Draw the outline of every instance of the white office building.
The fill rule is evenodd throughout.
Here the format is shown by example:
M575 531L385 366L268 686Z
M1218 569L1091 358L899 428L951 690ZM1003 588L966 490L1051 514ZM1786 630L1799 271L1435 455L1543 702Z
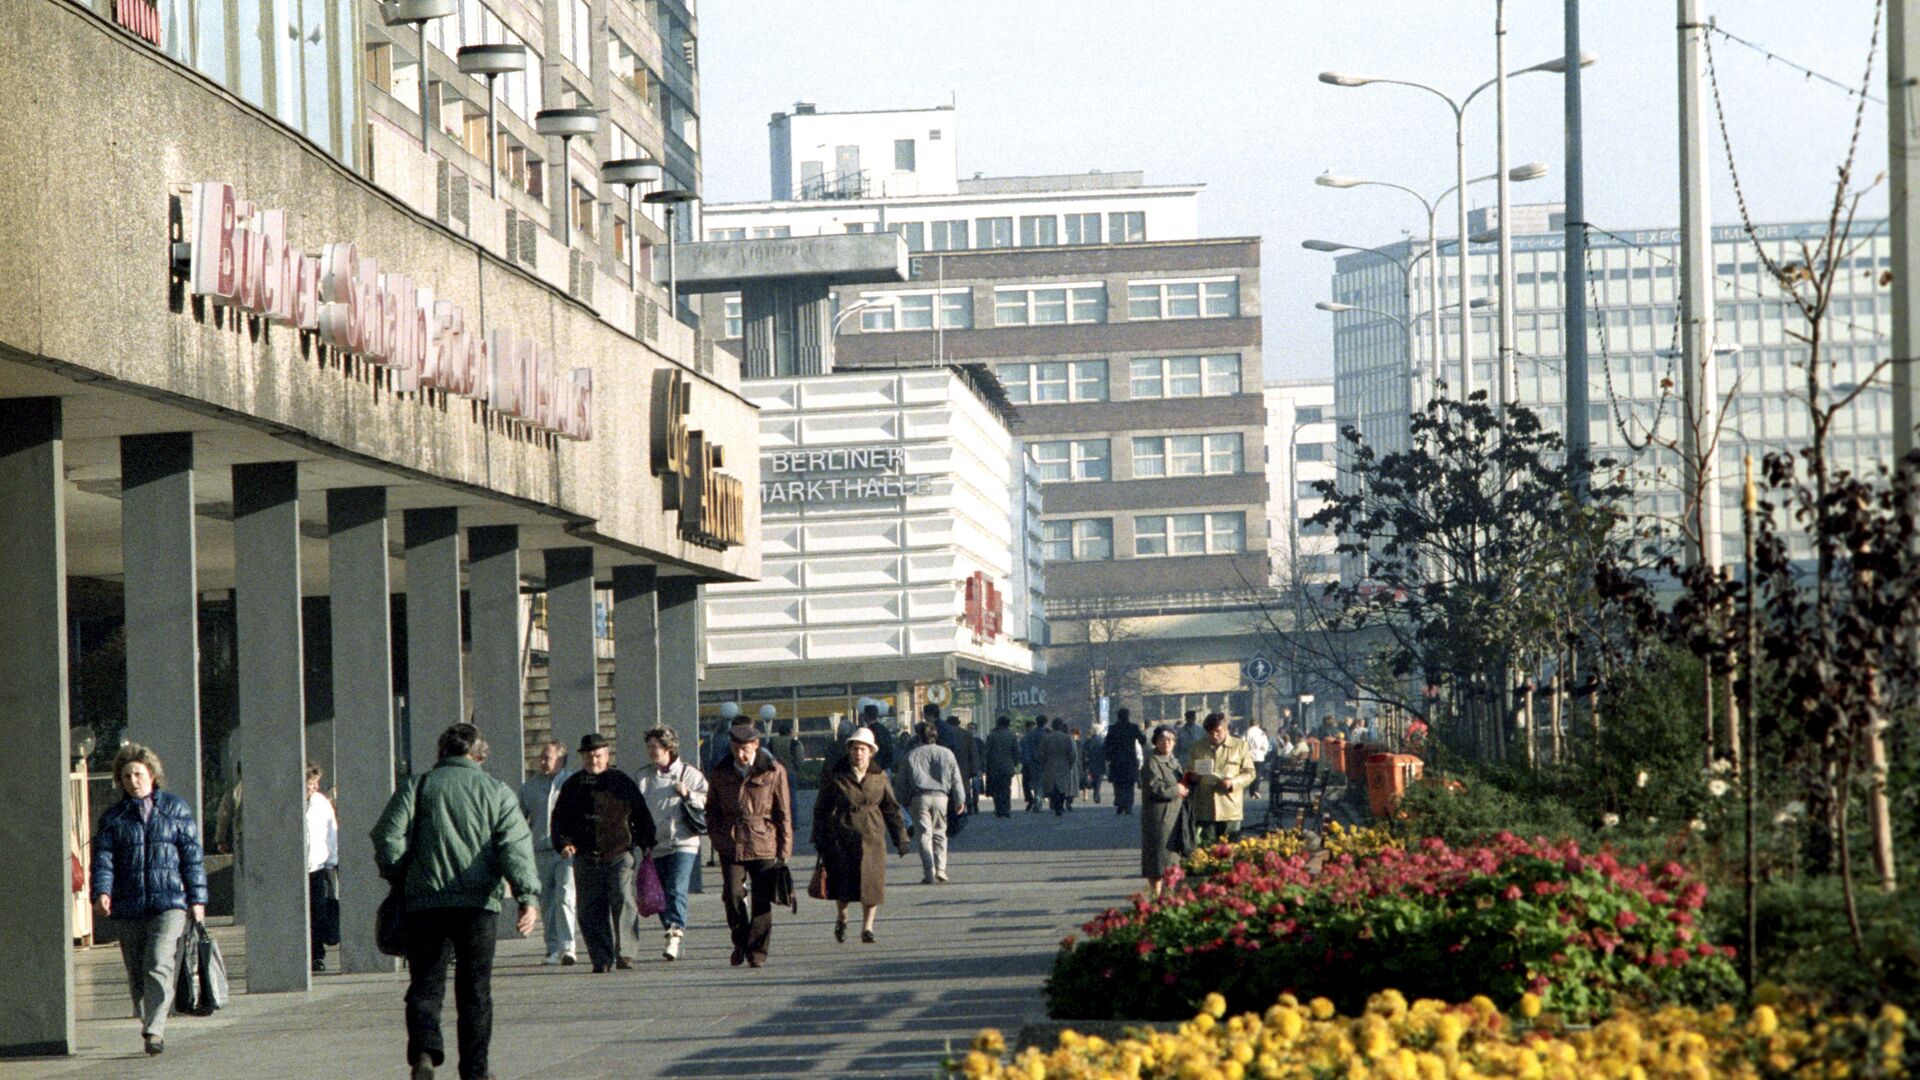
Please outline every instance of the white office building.
M1277 588L1321 584L1338 579L1337 537L1326 527L1309 524L1310 520L1326 503L1314 484L1335 479L1337 474L1334 383L1322 379L1270 382L1265 386L1269 548L1272 584Z
M1042 671L1033 639L1042 632L1038 476L1008 433L1008 408L991 373L975 366L748 380L742 391L760 410L762 580L707 590L702 713L712 715L726 701L738 701L749 714L772 703L782 721L798 718L803 736L822 738L865 697L880 699L903 715L930 701L978 717L1006 707L1013 678Z

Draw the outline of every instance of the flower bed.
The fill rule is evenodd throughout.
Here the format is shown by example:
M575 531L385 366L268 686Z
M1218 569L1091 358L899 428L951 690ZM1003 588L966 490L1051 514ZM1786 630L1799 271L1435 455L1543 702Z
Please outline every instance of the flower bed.
M1531 991L1552 1012L1577 1021L1606 1015L1620 998L1644 1004L1715 1002L1738 990L1729 950L1706 941L1696 916L1708 892L1678 865L1623 867L1611 853L1586 854L1573 842L1526 841L1504 834L1487 845L1457 850L1431 838L1411 852L1389 848L1367 857L1336 856L1314 873L1304 854L1267 853L1199 879L1173 871L1163 896L1107 912L1083 926L1084 939L1065 941L1047 985L1050 1015L1063 1019L1172 1019L1189 1015L1209 991L1219 991L1234 1009L1258 1008L1285 993L1327 996L1339 1009L1358 1010L1372 993L1393 987L1418 996L1459 1001L1483 994L1504 1009Z
M1330 856L1348 855L1359 857L1372 855L1389 848L1402 848L1402 843L1384 826L1347 826L1335 821L1328 823L1324 846Z
M1373 995L1360 1015L1343 1018L1325 997L1304 1004L1287 995L1264 1012L1227 1017L1227 1002L1220 994L1208 994L1198 1015L1171 1033L1146 1033L1111 1041L1066 1032L1054 1050L1029 1049L1004 1062L1004 1042L996 1031L983 1031L964 1058L947 1063L949 1074L986 1080L1059 1078L1318 1077L1344 1076L1577 1078L1640 1076L1652 1078L1807 1076L1902 1076L1915 1067L1909 1048L1920 1041L1903 1009L1887 1004L1872 1016L1824 1016L1812 1008L1762 1005L1743 1018L1726 1005L1707 1012L1672 1006L1651 1013L1625 1009L1587 1031L1567 1033L1549 1020L1536 1026L1527 1019L1541 1004L1530 996L1521 999L1518 1020L1502 1015L1485 996L1459 1006L1421 999L1410 1005L1397 990Z
M1182 866L1187 876L1204 876L1229 869L1237 863L1259 860L1270 853L1285 859L1306 852L1309 841L1303 832L1296 830L1280 830L1228 843L1224 842L1204 847L1187 857Z

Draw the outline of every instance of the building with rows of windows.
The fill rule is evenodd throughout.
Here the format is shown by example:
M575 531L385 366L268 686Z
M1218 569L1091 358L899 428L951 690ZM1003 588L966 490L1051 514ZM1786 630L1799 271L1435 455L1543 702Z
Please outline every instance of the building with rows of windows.
M1253 699L1239 669L1251 649L1249 592L1268 586L1267 423L1262 377L1258 239L1197 237L1197 185L1147 187L1136 173L964 180L952 176L953 113L946 109L833 115L802 105L773 119L774 202L706 205L702 234L720 244L880 231L896 232L910 252L907 282L840 287L832 297L831 364L841 372L966 363L992 367L1016 412L1010 427L1040 469L1049 643L1039 691L1058 710L1088 717L1102 695L1157 720L1194 707L1252 716ZM739 299L715 293L702 317L722 321L725 348L743 352L748 378L801 375L813 352L784 348L778 331L763 354L743 339Z
M1680 371L1678 293L1679 233L1672 229L1605 231L1589 230L1588 278L1589 432L1594 455L1626 462L1633 490L1630 514L1672 535L1682 511L1681 462L1673 449L1646 445L1649 434L1669 443L1678 437ZM1713 229L1716 270L1716 360L1721 393L1732 398L1719 446L1723 521L1738 522L1742 456L1804 445L1810 433L1806 408L1788 395L1802 385L1807 346L1792 336L1808 329L1769 276L1741 226ZM1387 314L1351 311L1334 315L1336 422L1359 428L1370 443L1384 450L1406 446L1410 389L1405 339L1397 320L1409 313L1405 278L1393 261L1364 252L1336 260L1331 299ZM1556 206L1516 208L1516 223L1530 230L1514 235L1516 397L1558 431L1566 425L1563 370L1564 239ZM1891 306L1878 277L1891 264L1886 222L1862 220L1853 226L1853 244L1823 332L1827 382L1844 389L1866 379L1890 348ZM1859 471L1891 460L1891 399L1884 376L1838 416L1830 447L1836 467ZM1824 221L1757 225L1758 241L1782 264L1801 259L1800 245L1825 233ZM1474 314L1474 389L1490 387L1497 328L1491 308ZM1418 266L1411 287L1415 360L1432 363L1427 273ZM1470 246L1470 299L1494 298L1498 293L1496 252L1491 244ZM1448 385L1460 387L1457 310L1445 314L1441 336ZM1444 303L1458 304L1458 268L1450 252L1441 263ZM1402 241L1380 249L1398 260L1420 256L1426 243ZM1742 560L1737 530L1722 537L1727 562ZM1493 225L1485 210L1475 212L1470 234ZM1788 541L1803 554L1808 540L1801 535Z
M1338 578L1337 539L1326 526L1313 524L1310 519L1326 504L1318 483L1335 480L1337 472L1334 415L1334 385L1321 379L1269 382L1265 388L1267 424L1268 533L1272 584L1281 591L1324 584Z

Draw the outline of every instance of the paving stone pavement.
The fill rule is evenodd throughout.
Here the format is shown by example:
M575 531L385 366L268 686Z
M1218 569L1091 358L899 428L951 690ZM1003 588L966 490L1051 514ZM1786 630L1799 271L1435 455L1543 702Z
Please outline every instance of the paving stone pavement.
M802 897L799 914L777 910L771 959L766 969L733 968L715 874L707 870L708 891L693 898L684 959L666 964L650 947L634 970L593 976L586 967L544 968L537 940L501 942L495 970L492 1070L499 1077L933 1077L948 1046L962 1047L981 1026L999 1027L1011 1038L1023 1023L1045 1018L1041 987L1059 940L1092 914L1124 901L1138 886L1138 817L1117 817L1108 805L1085 805L1062 818L1017 810L1010 821L982 814L953 846L950 885L922 886L917 858L892 858L874 945L832 941L832 905ZM173 1017L162 1057L143 1056L136 1022L127 1018L124 976L116 947L82 952L75 981L81 1006L76 1056L0 1062L0 1080L82 1077L119 1078L368 1077L404 1075L403 975L319 975L309 995L244 995L244 933L236 927L215 928L236 977L234 1001L214 1018ZM451 991L443 1015L450 1054L441 1075L455 1077ZM813 864L802 827L794 877L803 883Z

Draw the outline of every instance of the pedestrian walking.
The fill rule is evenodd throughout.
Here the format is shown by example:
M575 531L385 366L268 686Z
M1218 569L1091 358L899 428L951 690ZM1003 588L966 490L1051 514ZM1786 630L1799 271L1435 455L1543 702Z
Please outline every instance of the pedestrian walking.
M1191 846L1186 835L1188 818L1183 812L1191 790L1183 779L1182 767L1176 755L1177 734L1172 728L1163 725L1155 729L1152 740L1152 750L1141 769L1140 780L1143 808L1141 816L1142 872L1154 897L1160 896L1165 873L1179 864L1182 853Z
M977 815L984 788L986 753L985 740L973 729L970 717L957 720L969 746L969 757L963 764L966 812L971 815Z
M1262 726L1256 722L1249 722L1244 739L1254 766L1254 776L1247 789L1246 796L1250 799L1258 797L1261 780L1267 769L1273 746L1272 741Z
M566 781L552 812L551 837L555 851L573 861L579 927L595 973L631 968L640 930L634 892L640 854L656 845L656 826L643 796L631 776L611 767L612 744L597 731L584 736L579 747L583 767Z
M679 758L679 741L673 729L659 725L644 735L650 762L637 771L634 780L646 802L656 833L651 853L666 902L658 917L665 935L662 955L668 962L679 958L686 926L688 895L699 854L702 834L693 827L696 820L704 824L709 787L706 775Z
M1041 790L1045 793L1050 808L1056 816L1063 816L1075 785L1076 747L1063 719L1055 719L1050 730L1043 735L1038 748L1037 762Z
M1086 785L1090 792L1092 803L1097 804L1101 803L1100 791L1106 772L1105 752L1106 746L1106 737L1102 728L1096 725L1084 744L1085 774Z
M1116 720L1107 733L1104 754L1108 775L1113 785L1115 809L1117 815L1132 815L1143 755L1150 751L1145 735L1131 720L1129 709L1122 707L1115 712Z
M874 923L885 896L886 844L890 837L900 855L907 855L908 839L896 796L885 773L876 767L871 733L862 728L848 741L846 757L823 781L814 810L810 840L825 871L825 895L836 903L835 941L845 941L848 905L856 901L862 906L862 943L875 943ZM936 745L948 764L947 776L958 777L949 752ZM938 823L944 835L944 806ZM925 723L923 730L938 737Z
M768 755L762 755L758 731L742 723L729 730L733 753L729 761L709 774L708 822L710 838L722 871L723 899L733 943L731 963L762 967L767 959L771 932L771 911L778 870L792 857L793 821L784 769Z
M1176 733L1176 756L1184 762L1190 749L1203 739L1204 733L1196 710L1185 710L1184 721Z
M985 744L984 763L987 779L988 793L993 801L995 817L1009 819L1012 815L1012 780L1022 767L1019 740L1012 729L1009 716L997 716L995 729L987 737Z
M1020 741L1023 776L1023 789L1028 812L1038 812L1042 795L1040 773L1040 747L1049 729L1045 714L1038 714Z
M764 746L768 753L786 770L790 802L797 799L797 780L800 763L804 754L803 747L797 735L797 720L783 724L778 718L778 710L773 704L762 705L759 711L761 730L765 733Z
M397 788L371 833L377 867L383 878L403 880L404 932L410 983L406 997L407 1059L414 1080L430 1080L445 1059L440 1018L444 1001L448 958L453 960L460 1078L488 1078L492 1019L491 978L504 885L510 884L519 904L517 932L530 935L537 918L540 887L529 830L511 788L480 770L489 748L476 727L462 722L449 728L438 738L438 761L426 774Z
M1074 808L1074 803L1086 789L1085 752L1081 726L1075 725L1069 728L1069 734L1072 741L1073 759L1071 778L1066 791L1066 808L1070 813Z
M164 771L158 756L141 744L122 745L113 762L112 775L122 797L104 812L92 839L91 898L97 916L115 920L134 1013L141 1021L144 1046L149 1056L163 1053L166 1023L173 999L178 946L188 920L204 922L208 888L198 827L185 800L163 789Z
M309 889L309 929L312 972L325 972L326 947L339 944L337 876L338 856L338 820L332 800L320 789L324 771L316 764L308 763L305 774L305 847Z
M537 774L523 782L518 792L518 804L529 825L543 901L542 921L546 965L572 965L577 963L575 940L577 932L572 858L560 854L552 844L552 813L565 783L576 771L566 768L567 748L557 740L549 740L540 747Z
M1244 742L1231 736L1225 716L1217 712L1208 715L1204 723L1205 739L1190 748L1186 755L1187 781L1192 793L1189 801L1198 840L1202 845L1231 840L1238 834L1244 815L1244 794L1254 775L1254 765Z
M914 841L923 866L923 884L948 882L948 839L947 820L950 812L956 816L967 813L960 765L946 747L939 745L937 726L923 722L918 731L919 745L907 755L909 810L914 832Z

